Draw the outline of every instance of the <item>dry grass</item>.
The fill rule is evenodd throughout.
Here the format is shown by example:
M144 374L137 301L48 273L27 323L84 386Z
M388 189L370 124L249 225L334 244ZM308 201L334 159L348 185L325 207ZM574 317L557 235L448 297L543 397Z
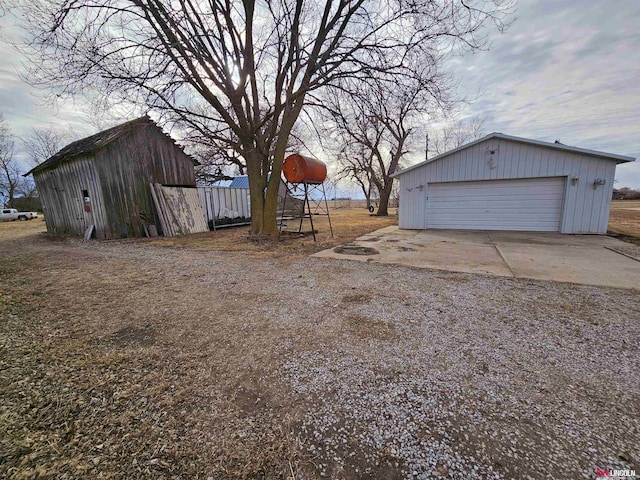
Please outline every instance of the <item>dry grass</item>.
M625 236L634 237L640 243L640 201L626 200L628 201L621 200L612 202L609 221L609 231L616 234L620 234ZM628 238L626 240L634 240Z
M46 231L46 227L44 219L41 214L38 219L27 221L4 222L0 222L0 241L7 240L13 240L31 236L35 234L41 233Z
M247 226L221 229L216 231L193 235L186 237L160 238L149 242L157 246L195 249L202 250L260 252L272 252L277 254L296 255L306 255L347 243L351 242L358 237L384 227L397 224L397 217L395 209L390 209L391 216L385 217L379 217L372 215L364 208L345 208L330 211L334 235L331 238L328 220L326 216L314 216L314 226L317 231L315 243L311 234L301 237L294 235L282 235L278 241L260 241L252 240L249 235L249 230ZM288 226L288 230L297 230L298 221L291 221ZM304 220L303 231L310 231L309 220Z
M579 299L595 297L591 289L506 280L387 267L303 259L302 255L349 241L365 233L395 223L397 217L370 217L364 208L332 211L336 237L331 239L324 219L318 217L318 243L309 237L259 244L250 241L245 227L185 238L88 243L45 236L44 221L0 223L0 478L183 478L248 479L319 478L317 458L299 445L313 441L299 430L310 403L310 396L295 392L281 370L285 362L314 352L327 353L343 347L358 352L395 351L401 343L407 354L430 330L415 330L429 312L445 312L443 330L465 331L486 308L493 319L496 292L505 299L499 306L525 320L531 309L531 296L541 295L542 318L557 315L552 299L564 298L577 311L559 312L583 322L586 317L608 318L627 302L627 292L611 290L582 307ZM327 403L338 403L327 390ZM381 464L378 478L386 478Z

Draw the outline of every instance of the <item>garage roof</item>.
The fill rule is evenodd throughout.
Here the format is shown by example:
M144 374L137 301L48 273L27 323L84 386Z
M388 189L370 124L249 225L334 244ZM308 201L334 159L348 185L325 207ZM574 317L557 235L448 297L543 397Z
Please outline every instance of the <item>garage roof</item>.
M396 177L427 164L487 140L496 138L545 147L587 155L594 156L611 160L616 161L616 163L622 163L635 161L634 157L619 155L593 150L570 146L559 143L553 143L507 135L498 132L494 132L486 136L419 163L406 168L390 176Z

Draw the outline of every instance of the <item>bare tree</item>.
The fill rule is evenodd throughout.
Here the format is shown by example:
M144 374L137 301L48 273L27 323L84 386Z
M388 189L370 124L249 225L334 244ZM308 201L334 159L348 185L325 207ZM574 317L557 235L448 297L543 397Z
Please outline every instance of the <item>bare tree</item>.
M226 142L213 141L209 137L200 135L199 132L192 132L187 141L187 145L193 150L192 155L199 161L200 165L196 169L196 179L199 184L210 185L223 180L231 180L237 175L246 175L246 163L244 159L240 157L236 150L230 148L231 138ZM230 130L227 135L232 136L233 134Z
M362 145L355 142L344 143L337 156L339 168L337 175L337 179L348 179L357 185L361 190L366 200L366 206L368 210L372 204L372 195L378 196L375 185L372 180L373 165L374 156Z
M433 151L437 156L477 139L485 135L484 128L487 119L480 117L474 117L467 120L457 120L449 122L441 129L430 136L429 140L428 151Z
M54 155L71 141L71 135L56 129L52 126L45 128L32 128L25 136L21 138L22 149L26 156L28 164L33 167L38 165L49 158Z
M345 78L369 78L373 72L399 77L410 73L404 61L409 53L429 53L446 42L459 42L476 49L483 45L483 27L491 21L500 27L512 0L427 0L378 2L369 0L327 0L323 1L255 0L232 1L152 0L12 0L20 6L22 17L28 24L30 71L29 78L33 83L49 87L56 96L84 94L90 89L98 90L102 98L128 105L146 105L162 122L177 122L233 149L246 161L251 197L252 233L276 235L277 198L282 165L292 129L300 114L308 93Z
M14 156L14 148L15 144L12 130L2 114L0 114L0 196L4 205L10 205L18 193L23 179L16 159Z
M446 78L437 71L437 59L432 57L430 62L420 58L421 65L412 69L414 75L396 79L372 77L367 83L367 88L361 88L361 83L350 86L343 83L340 90L333 90L330 95L326 95L315 104L324 114L337 135L337 140L344 145L339 157L343 166L343 174L349 175L364 191L369 205L372 184L379 194L379 199L377 215L388 216L388 206L393 184L392 176L409 150L409 141L429 110L447 108L449 103Z

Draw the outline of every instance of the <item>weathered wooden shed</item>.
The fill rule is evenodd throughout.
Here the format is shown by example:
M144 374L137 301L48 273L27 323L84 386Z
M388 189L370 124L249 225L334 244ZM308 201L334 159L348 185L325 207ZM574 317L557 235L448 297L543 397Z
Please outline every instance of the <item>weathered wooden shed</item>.
M546 231L566 233L606 233L616 164L631 162L635 158L555 143L551 143L506 135L493 132L485 137L403 170L394 175L400 182L399 226L406 229L456 229Z
M93 224L95 238L106 239L143 236L149 224L160 225L152 198L150 183L157 183L168 186L196 187L194 167L198 163L185 152L149 118L145 116L72 143L25 175L32 174L42 202L48 232L81 235Z

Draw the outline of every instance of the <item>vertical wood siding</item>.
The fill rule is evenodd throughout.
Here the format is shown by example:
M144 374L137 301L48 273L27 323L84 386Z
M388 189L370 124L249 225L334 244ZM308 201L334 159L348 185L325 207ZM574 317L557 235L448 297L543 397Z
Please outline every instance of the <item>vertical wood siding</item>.
M95 225L96 238L107 238L108 225L105 213L105 205L99 178L96 171L93 156L76 157L72 162L63 163L56 168L34 174L34 180L42 201L47 229L50 233L60 233L76 235L83 235L86 228L91 224ZM83 190L87 190L90 198L91 213L87 214L84 210Z
M501 179L511 179L541 177L566 177L566 185L561 226L562 233L606 233L616 164L614 160L553 149L548 147L527 144L507 139L492 138L441 158L399 176L401 197L399 222L401 228L423 228L427 225L426 210L429 183ZM594 189L593 184L595 179L604 179L606 183ZM578 183L573 185L572 178L578 178Z
M43 203L48 231L82 235L87 221L92 220L96 228L96 238L138 237L143 235L144 225L153 224L159 225L156 212L151 198L150 183L180 186L196 186L193 161L168 137L155 124L149 123L138 126L101 149L82 157L78 157L65 161L50 169L35 173L34 178ZM86 218L83 213L82 190L89 190L92 206L92 218Z

